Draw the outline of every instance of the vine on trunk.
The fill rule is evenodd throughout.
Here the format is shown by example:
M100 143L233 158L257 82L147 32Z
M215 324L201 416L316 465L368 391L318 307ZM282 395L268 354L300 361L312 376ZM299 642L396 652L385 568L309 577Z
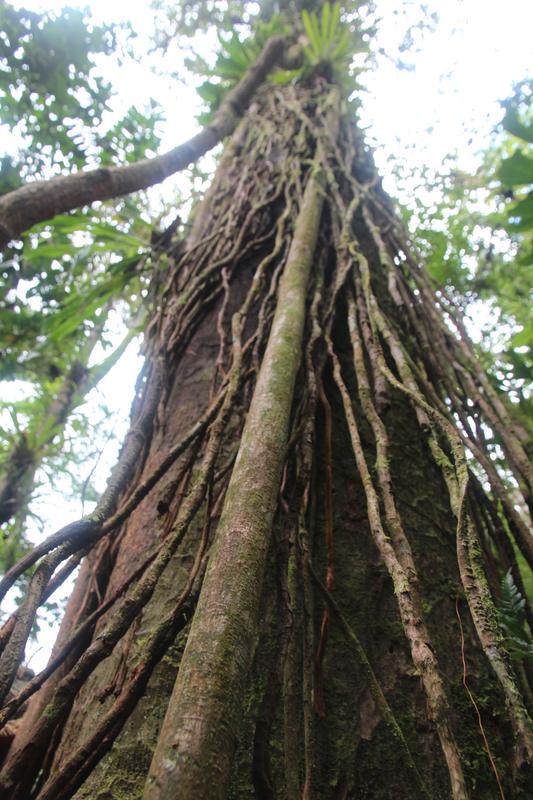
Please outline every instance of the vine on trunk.
M514 546L533 564L527 509L532 484L524 447L512 424L512 412L482 373L457 311L443 294L436 295L377 179L370 155L330 83L315 73L299 84L264 87L233 136L183 253L167 252L173 262L157 313L146 329L146 364L132 409L132 427L106 494L89 520L65 526L4 577L4 593L22 572L36 564L25 602L1 632L0 680L5 701L0 720L5 726L36 691L40 710L30 734L22 729L4 763L0 779L5 798L64 799L73 797L115 742L159 663L180 633L188 640L146 785L145 797L165 797L204 798L227 795L236 734L245 704L238 692L249 676L270 547L270 531L278 554L277 602L284 623L276 642L272 686L264 687L254 735L254 784L259 797L275 797L270 754L277 707L281 703L287 758L282 769L289 797L314 797L320 714L327 715L325 658L334 626L340 626L380 716L405 755L416 796L431 796L423 754L414 751L366 650L336 601L334 459L332 455L331 404L341 408L353 451L352 473L362 486L371 539L393 585L398 614L447 768L451 795L459 800L471 797L449 684L427 615L412 533L405 519L391 467L391 402L409 402L423 441L448 490L447 504L454 516L458 566L464 594L481 647L499 682L516 736L516 764L533 763L533 746L524 673L514 674L497 621L498 583L510 560L519 578ZM108 558L97 603L91 592L50 665L15 696L8 694L38 607L79 559L89 553ZM165 409L173 396L175 374L208 314L214 314L217 344L209 397L177 441L165 440ZM119 671L101 693L103 710L95 724L64 757L52 758L47 745L60 733L73 705L87 703L84 686L128 634L131 638ZM143 556L118 586L105 586L128 522L150 502L158 505L157 529L148 532ZM170 565L194 543L187 579L176 589L171 609L147 635L142 647L136 630ZM490 456L486 432L496 435L506 454L515 490L511 501ZM323 505L327 555L325 585L320 573L319 510ZM327 481L318 487L320 442L324 426ZM150 448L157 435L166 447L155 463ZM70 657L82 640L86 644L74 662ZM498 574L500 552L506 560Z

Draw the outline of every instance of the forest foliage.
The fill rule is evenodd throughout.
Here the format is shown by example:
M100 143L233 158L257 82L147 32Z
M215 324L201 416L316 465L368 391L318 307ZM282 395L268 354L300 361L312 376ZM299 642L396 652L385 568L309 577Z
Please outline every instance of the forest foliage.
M29 499L43 479L53 483L58 474L70 477L82 453L93 461L98 455L88 444L95 433L88 414L72 415L90 389L107 373L124 349L116 334L122 329L122 339L138 324L142 298L148 282L146 260L152 228L144 196L98 207L86 208L55 219L52 225L39 225L4 251L0 267L0 333L3 430L0 457L5 473L14 454L22 458L30 470L22 488L27 496L14 518L4 519L3 558L7 567L26 546L24 532ZM2 122L14 145L0 163L0 190L6 193L36 176L49 177L91 164L119 164L135 161L159 147L157 127L163 115L154 101L145 113L133 106L118 120L112 113L113 89L95 65L98 58L118 57L117 26L94 26L87 12L66 7L60 14L35 12L2 4L0 8L0 96ZM84 377L64 414L54 419L57 401L77 364ZM74 479L72 490L79 493L81 486ZM42 465L46 472L35 472Z
M485 324L479 350L482 361L502 389L510 394L519 406L524 418L532 418L530 388L533 377L532 347L533 337L532 297L533 271L532 230L533 226L532 158L533 84L528 80L517 83L513 95L502 101L502 119L475 175L458 170L452 156L441 174L431 176L433 189L438 189L436 203L416 199L406 213L411 218L414 234L436 284L446 288L462 310L489 319ZM430 176L421 170L420 181L427 181Z

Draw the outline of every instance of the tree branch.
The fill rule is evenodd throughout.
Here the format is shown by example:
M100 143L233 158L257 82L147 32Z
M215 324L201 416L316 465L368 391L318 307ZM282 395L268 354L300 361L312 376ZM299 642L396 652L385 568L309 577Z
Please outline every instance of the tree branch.
M52 218L57 215L92 203L122 196L145 189L162 181L196 161L228 135L232 133L250 100L273 67L279 61L286 46L285 39L279 35L270 38L256 61L247 71L241 80L226 96L210 123L189 140L160 156L123 166L82 171L66 176L55 177L49 180L32 182L3 196L0 200L0 248L5 247L11 240L38 223Z

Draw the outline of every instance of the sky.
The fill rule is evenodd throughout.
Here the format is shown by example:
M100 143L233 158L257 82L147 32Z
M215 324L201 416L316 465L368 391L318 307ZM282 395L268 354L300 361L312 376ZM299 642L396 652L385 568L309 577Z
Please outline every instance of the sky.
M376 0L381 19L378 35L379 48L386 54L395 52L409 22L415 23L421 19L421 6L427 9L426 19L436 12L439 24L434 32L415 37L415 50L403 55L413 69L401 71L385 54L378 59L377 67L366 79L368 92L364 100L362 118L379 150L381 162L389 155L438 166L446 155L457 150L465 167L476 164L475 153L487 144L491 130L501 117L499 102L510 94L513 83L533 73L533 3L529 0L509 0L504 4L491 0ZM197 130L193 112L197 101L184 83L155 77L140 60L138 64L128 63L127 69L106 67L106 75L117 88L116 107L125 110L129 105L144 104L154 93L165 109L167 121L163 131L162 148L171 147ZM144 36L151 28L154 14L148 2L124 0L26 0L19 4L29 8L55 10L64 5L89 7L96 23L128 21L138 35L137 49L142 53Z
M434 31L414 32L414 49L402 54L407 68L400 69L390 55L397 52L408 25L420 20L420 3L395 0L377 0L381 17L378 45L382 52L373 71L365 77L366 90L362 105L361 120L376 151L376 160L384 178L384 186L394 196L398 190L390 167L392 161L414 168L426 165L437 171L448 155L457 153L459 167L473 172L479 162L479 152L489 145L493 129L502 118L501 101L510 95L513 83L533 74L533 2L529 0L509 0L504 4L491 0L431 0L425 3L427 20L435 12L439 18ZM105 64L106 76L116 88L113 112L117 118L131 105L143 106L153 95L165 109L167 120L161 130L162 150L169 149L190 136L199 128L194 118L199 107L196 95L184 81L155 76L147 67L146 60L139 57L137 63L129 61L127 68ZM128 21L138 33L137 50L141 54L154 17L148 3L130 0L52 0L46 3L34 0L27 0L19 5L36 10L55 10L64 5L90 7L95 23ZM114 409L113 425L119 437L126 432L135 377L140 367L135 344L89 400L90 408L96 408L102 400ZM57 482L53 493L45 492L35 506L46 520L45 535L81 515L79 501L65 502L61 480ZM118 447L116 443L107 447L98 467L97 486L103 491L107 470L112 466ZM34 669L44 665L52 634L44 632L33 649L31 665ZM154 197L171 198L179 182L170 180L162 190L154 190Z
M491 0L442 0L426 4L438 14L438 26L434 33L427 33L420 45L420 52L405 57L415 65L414 71L399 71L388 59L381 59L377 70L368 78L369 91L364 108L364 120L368 122L372 135L384 153L396 155L414 164L422 162L438 168L448 153L458 152L463 169L476 168L478 151L488 145L492 129L502 118L500 102L510 95L513 83L533 74L533 4L528 0L509 0L504 4ZM393 13L383 17L381 34L385 48L397 38L397 26ZM398 5L394 0L384 0L383 9Z

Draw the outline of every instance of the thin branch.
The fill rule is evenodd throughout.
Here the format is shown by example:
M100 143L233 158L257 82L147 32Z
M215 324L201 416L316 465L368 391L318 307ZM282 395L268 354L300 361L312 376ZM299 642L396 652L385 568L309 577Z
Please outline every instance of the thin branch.
M35 181L9 193L0 199L0 248L5 247L11 240L38 223L50 219L59 214L99 201L116 198L153 186L196 161L233 131L253 95L282 56L287 43L283 37L273 36L267 43L255 63L251 66L237 85L227 95L210 123L191 139L162 155L124 166L83 171L67 176L59 176L46 181Z

